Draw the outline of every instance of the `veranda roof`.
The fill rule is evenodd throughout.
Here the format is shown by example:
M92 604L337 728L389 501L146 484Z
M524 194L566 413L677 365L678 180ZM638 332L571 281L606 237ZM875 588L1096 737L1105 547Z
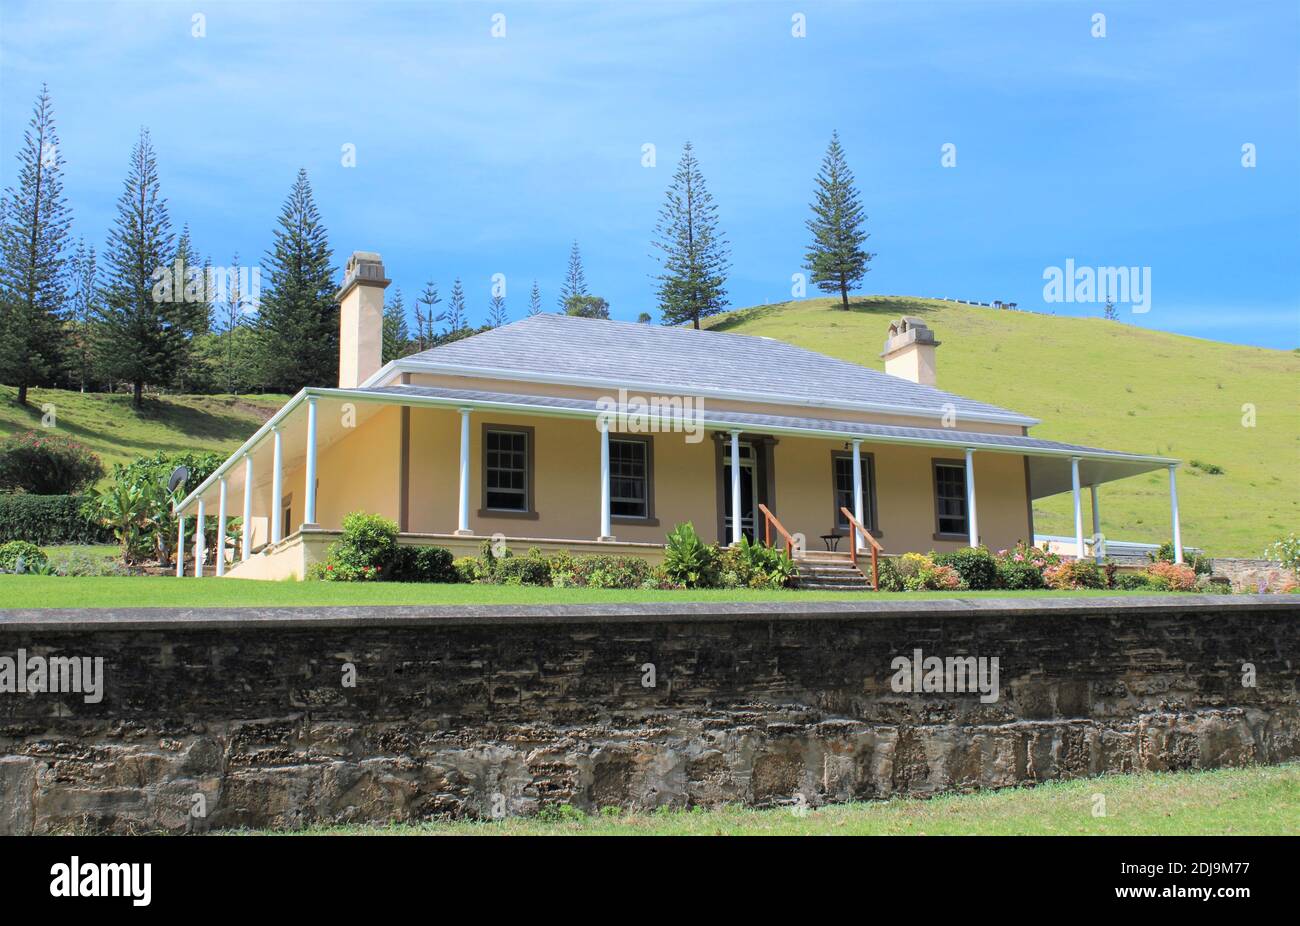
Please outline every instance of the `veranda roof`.
M844 440L861 439L869 443L913 445L1025 455L1029 462L1030 495L1033 500L1071 490L1071 460L1078 458L1081 486L1097 485L1179 464L1177 459L1154 455L1123 452L1030 437L938 428L911 427L847 421L828 417L755 414L704 408L692 422L708 430L740 430ZM280 428L283 468L287 471L301 464L306 454L306 399L313 396L320 402L356 403L355 424L359 424L386 405L485 409L543 416L595 419L608 411L594 400L425 386L395 385L349 389L309 388L298 393L235 452L215 472L176 506L179 512L188 513L201 497L213 514L220 478L226 477L228 492L241 492L244 478L243 460L246 454L253 458L256 483L269 482L272 429ZM318 420L317 453L350 433L337 414L321 414ZM667 415L660 423L664 430L672 430L675 419Z

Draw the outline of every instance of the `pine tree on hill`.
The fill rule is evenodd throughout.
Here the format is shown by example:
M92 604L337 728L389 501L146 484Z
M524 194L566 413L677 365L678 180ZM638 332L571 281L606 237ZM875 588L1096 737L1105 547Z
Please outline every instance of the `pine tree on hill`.
M540 290L537 281L534 279L530 295L528 313L529 317L541 314L543 310Z
M447 324L446 333L454 335L468 328L465 305L465 298L462 284L459 278L455 278L449 300L448 309L438 318Z
M729 264L729 248L718 227L717 206L708 190L691 145L688 141L668 190L656 229L658 240L653 243L660 252L662 271L657 277L660 314L663 325L676 325L691 322L697 330L700 326L700 319L720 312L727 304L725 283Z
M98 263L95 248L82 239L78 242L69 264L70 276L68 306L65 320L67 325L68 341L65 357L66 368L73 383L84 393L95 378L94 345L94 328L100 305L100 287Z
M865 220L853 174L847 163L837 133L833 133L816 180L817 188L812 208L813 218L805 222L814 237L805 258L805 265L811 274L811 282L824 292L841 294L842 308L847 310L849 288L861 281L869 270L868 263L874 255L867 252L863 247L869 235L863 230Z
M200 258L193 246L188 225L184 225L177 241L176 251L171 266L173 303L172 314L181 328L183 348L175 386L182 392L204 391L208 372L201 369L202 364L197 352L196 338L206 334L211 330L213 313L213 286L211 262Z
M432 281L428 281L416 302L414 308L416 323L415 339L419 350L426 350L433 346L436 340L435 323L440 317L435 307L441 301L438 292L436 284Z
M488 328L495 328L503 326L509 322L504 296L494 294L490 301L487 323Z
M239 273L240 260L237 252L232 258L225 288L225 298L216 309L215 325L219 336L219 380L227 393L235 393L237 384L246 384L256 377L257 358L251 342L254 337L249 318L251 296L242 291Z
M128 173L106 249L107 279L96 330L98 337L96 356L107 377L131 383L133 407L142 407L144 385L165 385L174 381L185 352L183 321L176 316L176 302L156 297L155 289L162 286L173 262L173 238L165 199L161 195L155 154L148 130L143 128L132 150Z
M576 296L584 296L588 295L587 285L578 242L575 239L573 243L564 280L561 286L558 301L560 311L565 311L570 299Z
M272 248L263 261L263 288L258 320L266 382L278 390L293 393L306 386L330 386L338 382L339 312L335 297L336 289L328 234L320 216L305 169L300 169L280 214Z
M17 386L17 403L26 404L29 386L47 383L61 371L64 342L65 252L71 215L62 192L63 161L47 87L43 85L33 109L33 114L17 156L20 166L17 185L5 190L0 211L0 346L0 382Z
M383 317L382 346L382 362L386 363L407 355L411 339L407 323L406 310L400 288L396 288L392 297L386 302Z

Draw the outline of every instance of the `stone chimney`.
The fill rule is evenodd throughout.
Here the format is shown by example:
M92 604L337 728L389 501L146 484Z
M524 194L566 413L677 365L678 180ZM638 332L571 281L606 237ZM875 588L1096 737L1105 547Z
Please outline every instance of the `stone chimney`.
M890 324L888 337L881 355L885 362L885 372L923 385L936 386L936 349L939 343L921 318L905 316Z
M382 340L384 291L391 281L386 278L381 256L375 252L353 252L346 265L344 282L336 297L340 308L340 325L339 388L355 388L380 369L382 362Z

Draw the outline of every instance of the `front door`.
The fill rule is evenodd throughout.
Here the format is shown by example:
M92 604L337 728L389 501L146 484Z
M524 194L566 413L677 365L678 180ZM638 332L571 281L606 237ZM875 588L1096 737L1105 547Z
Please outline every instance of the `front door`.
M743 441L739 443L740 461L740 490L741 532L752 542L757 542L756 525L756 516L758 512L758 481L756 475L756 456L753 444ZM725 446L723 459L724 513L724 543L730 543L732 535L732 486L731 469L732 461L729 441Z

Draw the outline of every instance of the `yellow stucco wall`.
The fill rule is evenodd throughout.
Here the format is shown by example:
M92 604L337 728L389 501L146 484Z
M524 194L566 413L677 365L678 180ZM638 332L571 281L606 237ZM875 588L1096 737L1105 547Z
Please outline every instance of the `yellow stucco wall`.
M476 535L592 540L600 533L599 433L591 420L509 415L475 411L471 418L471 464L470 527ZM388 407L319 454L318 524L325 530L338 529L345 514L358 509L379 513L403 523L408 532L447 534L456 529L459 458L459 414L453 409L410 409L407 512L401 510L402 409ZM691 520L706 540L718 539L718 458L713 436L692 444L681 434L656 434L652 442L654 514L659 524L614 523L618 541L660 543L675 523ZM954 549L962 541L936 540L932 459L960 459L961 453L950 449L863 444L875 461L881 541L888 553ZM810 550L822 547L819 538L833 525L832 452L846 449L843 441L781 436L773 448L776 514L790 531L805 533ZM484 423L533 428L535 519L482 513L482 436ZM1030 537L1023 456L976 452L975 469L981 540L996 549ZM285 492L292 492L295 523L300 520L304 473L300 467L285 476Z

